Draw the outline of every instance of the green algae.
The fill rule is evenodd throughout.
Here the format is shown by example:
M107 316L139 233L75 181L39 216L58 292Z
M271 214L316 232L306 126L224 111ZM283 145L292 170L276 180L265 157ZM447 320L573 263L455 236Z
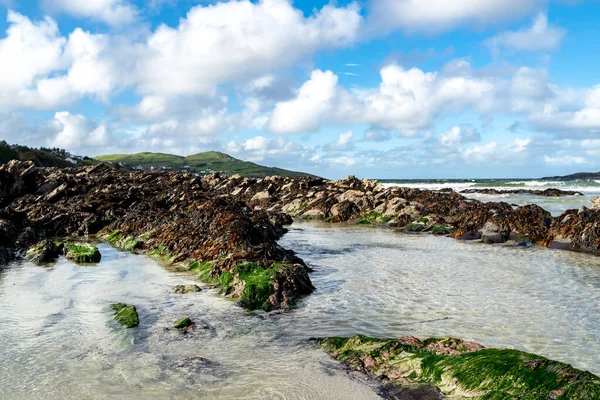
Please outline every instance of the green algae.
M63 244L59 242L54 242L46 239L31 247L27 250L25 256L28 260L39 264L52 262L56 260L63 249Z
M184 329L193 325L193 323L189 317L185 317L174 322L173 325L175 328L180 329Z
M178 285L173 287L173 292L176 294L183 294L196 293L202 291L202 290L199 286L195 285Z
M144 242L141 240L137 238L133 237L129 236L131 237L127 237L123 244L121 246L123 250L132 252L141 248L144 246Z
M67 243L66 246L66 258L70 259L78 263L98 263L101 259L101 255L97 247L86 243Z
M393 383L399 386L427 384L432 384L440 388L444 395L455 398L490 399L518 399L522 400L547 399L593 399L600 398L600 378L590 373L578 370L569 365L517 350L503 349L483 349L470 352L466 343L456 339L432 339L422 342L421 346L394 339L377 339L358 335L351 338L331 338L318 341L320 345L335 358L356 369L361 369L380 380ZM457 350L448 354L438 352L427 346L433 343L445 343L454 343Z
M123 303L115 303L110 306L115 311L114 319L121 324L124 328L133 328L139 326L139 317L135 306L131 305L127 305Z
M118 245L117 244L121 239L122 234L121 233L120 231L112 231L106 238L105 240L110 244L114 246Z
M456 231L454 228L441 224L436 224L427 230L430 232L435 235L446 235L454 233Z
M125 237L125 236L121 231L115 230L110 233L105 239L108 243L115 247L119 248L125 251L133 252L144 247L144 240L143 235L139 237L129 236Z
M407 225L403 228L405 232L423 232L426 228L425 224L423 223L417 222L415 223L411 223Z
M213 271L214 263L210 262L201 262L194 261L188 266L188 270L198 272L198 278L202 281L206 283L220 288L222 294L229 295L234 289L233 285L237 277L237 282L243 286L239 299L240 305L249 310L256 310L260 309L268 311L272 308L268 298L275 292L274 285L278 273L288 268L293 268L292 264L280 263L274 263L269 267L257 263L249 262L240 262L230 271Z
M373 212L369 213L362 216L357 220L357 224L362 225L373 225L386 223L391 221L392 219L391 217L387 217L382 215L381 213L376 212Z

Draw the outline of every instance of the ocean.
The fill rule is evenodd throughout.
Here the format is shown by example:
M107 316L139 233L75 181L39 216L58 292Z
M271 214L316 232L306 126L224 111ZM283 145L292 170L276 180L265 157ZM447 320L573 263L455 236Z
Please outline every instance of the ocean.
M435 190L450 188L459 193L467 189L482 189L513 190L517 189L536 190L542 190L554 188L566 191L575 191L580 192L584 195L577 196L547 197L523 194L507 194L493 195L476 193L472 194L464 194L464 196L486 202L491 201L500 201L519 206L530 204L536 204L552 213L554 217L569 209L578 209L582 206L590 207L592 198L600 196L600 180L576 180L568 181L524 179L443 179L435 180L379 180L385 187L396 186Z

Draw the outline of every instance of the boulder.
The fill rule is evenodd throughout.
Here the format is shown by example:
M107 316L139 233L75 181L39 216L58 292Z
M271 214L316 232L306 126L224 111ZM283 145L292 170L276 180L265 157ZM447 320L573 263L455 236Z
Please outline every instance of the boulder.
M354 203L348 200L345 200L341 202L334 205L331 209L331 214L335 219L336 221L340 222L344 222L349 220L355 217L360 212L360 208Z

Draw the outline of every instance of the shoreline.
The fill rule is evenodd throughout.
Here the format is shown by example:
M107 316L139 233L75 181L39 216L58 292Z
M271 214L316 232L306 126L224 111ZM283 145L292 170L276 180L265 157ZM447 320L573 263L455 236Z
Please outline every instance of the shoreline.
M541 245L547 247L599 254L600 241L593 229L600 216L600 210L569 210L555 218L536 205L514 208L506 203L483 203L447 190L436 191L393 187L384 190L377 182L352 178L330 182L319 178L290 178L272 177L261 179L209 175L202 179L186 173L169 173L117 172L103 165L67 170L37 168L31 163L12 162L0 168L0 176L7 189L0 200L0 236L6 239L0 253L5 255L5 261L22 256L24 251L46 239L58 237L86 237L97 235L118 249L156 256L197 275L201 281L220 288L223 295L236 299L248 310L262 309L266 311L292 308L297 297L309 294L315 289L309 277L310 268L293 252L280 247L276 242L287 231L283 226L295 218L330 223L383 226L408 232L422 232L446 236L461 240L479 240L488 244Z

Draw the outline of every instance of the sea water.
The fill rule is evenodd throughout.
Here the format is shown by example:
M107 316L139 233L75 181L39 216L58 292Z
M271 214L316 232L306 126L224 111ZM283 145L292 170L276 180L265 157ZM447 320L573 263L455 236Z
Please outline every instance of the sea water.
M378 337L416 336L421 338L449 336L472 340L488 346L517 348L571 364L600 374L600 257L541 248L523 248L463 242L424 234L407 234L379 228L297 223L280 241L282 246L296 251L314 270L310 275L317 291L299 300L295 310L283 313L247 312L212 289L186 295L172 294L172 285L198 283L193 276L172 271L149 257L122 252L101 244L102 262L93 266L79 266L63 258L51 265L41 267L25 261L9 264L0 275L0 399L191 399L370 399L379 397L375 383L349 373L310 342L311 337L350 336L358 333ZM136 305L140 316L140 327L126 330L114 322L110 305L113 301ZM172 327L173 321L188 316L196 321L196 331L186 335Z

